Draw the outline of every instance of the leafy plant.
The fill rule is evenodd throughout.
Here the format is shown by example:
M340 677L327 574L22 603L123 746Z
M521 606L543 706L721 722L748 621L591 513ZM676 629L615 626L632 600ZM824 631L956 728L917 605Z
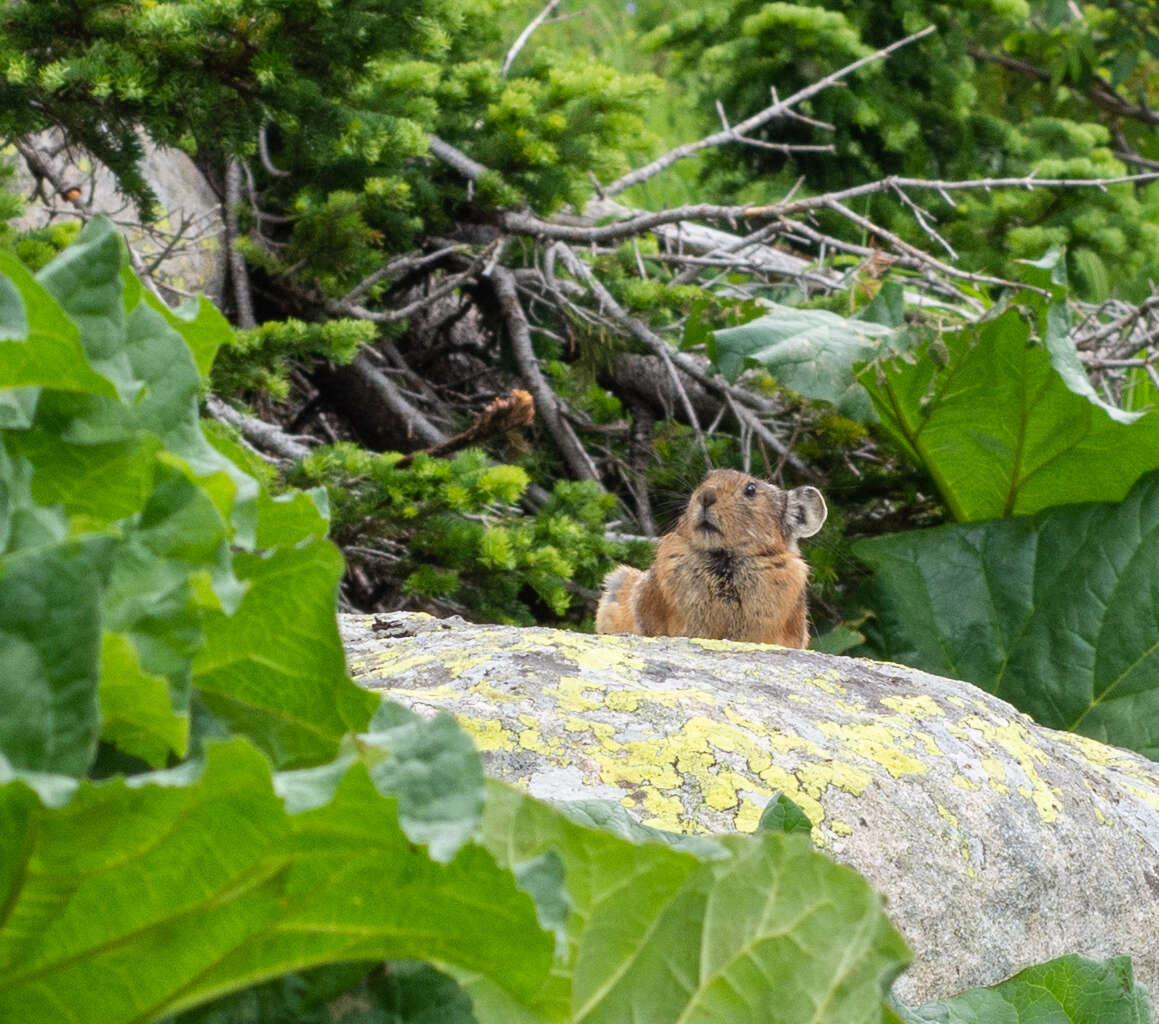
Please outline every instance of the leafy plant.
M349 445L323 449L305 460L293 478L299 482L327 483L335 514L334 536L345 546L387 565L387 577L405 595L494 620L530 624L547 619L580 619L588 613L580 589L594 590L625 546L605 539L604 523L615 501L592 483L559 481L550 499L533 516L522 513L517 504L530 480L519 466L493 465L481 450L470 449L449 460L418 455L410 468L398 468L400 454L375 455Z
M0 392L4 397L0 647L0 821L13 842L0 846L0 1017L20 1021L60 1016L109 1022L180 1018L213 1020L231 994L265 981L257 1006L282 1007L351 986L383 958L424 960L459 982L455 990L427 968L367 980L365 991L412 1007L470 1007L479 1022L650 1019L712 1020L739 999L804 1021L878 1020L888 981L903 967L908 953L865 880L812 849L806 838L777 832L662 844L629 828L626 836L592 829L483 776L479 756L448 717L424 721L356 687L345 674L333 607L340 560L325 536L327 504L318 492L273 498L232 459L227 441L209 444L197 419L196 396L224 327L208 304L170 313L140 288L107 221L96 220L35 278L9 258L0 277ZM525 483L518 474L468 456L487 493L513 499Z
M916 1009L896 1006L898 1024L1032 1024L1085 1024L1094 1020L1124 1024L1150 1024L1153 1020L1145 988L1135 983L1128 958L1116 957L1102 961L1071 955L1025 969L1006 981L991 987L968 990L949 1000L931 1003Z
M870 399L856 377L855 368L874 358L898 351L896 324L879 323L870 318L846 318L829 311L769 304L766 314L739 326L714 331L708 343L708 354L725 378L735 381L744 367L754 365L765 367L784 386L810 398L828 401L842 414L868 424L877 420ZM888 285L890 303L901 304L900 286Z
M1121 503L1060 506L1029 517L944 527L859 541L854 551L875 570L872 599L877 618L869 634L876 655L973 683L1012 702L1044 725L1079 732L1159 759L1159 618L1151 569L1159 555L1159 473L1144 476Z
M1142 474L1159 466L1159 413L1125 413L1097 397L1079 361L1072 336L1061 265L1055 255L1024 271L1033 283L1050 294L1027 290L1016 294L985 321L942 333L919 346L910 358L881 360L859 374L887 431L914 461L926 467L953 516L962 522L1024 514L1071 502L1119 500Z

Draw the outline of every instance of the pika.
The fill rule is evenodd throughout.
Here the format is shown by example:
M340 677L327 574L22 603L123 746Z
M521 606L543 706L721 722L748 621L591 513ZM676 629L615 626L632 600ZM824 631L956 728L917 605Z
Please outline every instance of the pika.
M809 569L798 551L797 540L817 534L827 518L827 506L820 491L808 485L787 491L734 469L712 470L691 496L687 508L673 530L660 539L653 566L645 572L623 564L607 575L596 613L597 633L627 633L646 636L685 636L776 644L804 649L809 640L805 590Z

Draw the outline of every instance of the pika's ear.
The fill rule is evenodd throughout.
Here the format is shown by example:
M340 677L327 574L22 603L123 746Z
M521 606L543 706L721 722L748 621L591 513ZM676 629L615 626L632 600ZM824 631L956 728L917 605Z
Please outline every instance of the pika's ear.
M821 492L813 486L800 486L788 492L785 515L786 530L794 538L804 538L813 536L821 529L827 517L827 507Z

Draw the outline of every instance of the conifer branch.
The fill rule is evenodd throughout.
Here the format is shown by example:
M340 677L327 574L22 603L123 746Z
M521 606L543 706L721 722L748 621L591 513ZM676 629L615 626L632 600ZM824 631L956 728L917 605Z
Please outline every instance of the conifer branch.
M1086 96L1093 103L1114 117L1131 119L1150 126L1159 125L1159 113L1143 103L1133 104L1121 97L1109 82L1097 75L1092 75L1086 87ZM976 60L997 65L1020 75L1045 83L1052 81L1051 72L1023 60L973 47L969 47L966 52Z

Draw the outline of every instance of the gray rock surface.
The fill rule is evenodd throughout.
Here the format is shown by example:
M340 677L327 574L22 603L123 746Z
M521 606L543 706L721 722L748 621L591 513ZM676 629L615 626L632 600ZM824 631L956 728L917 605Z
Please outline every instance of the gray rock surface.
M33 153L33 161L14 150L7 152L15 166L18 187L28 203L25 213L13 223L22 230L44 227L63 218L74 219L82 213L105 213L124 234L145 268L149 268L167 300L173 302L190 295L204 294L220 306L225 276L224 222L220 200L190 158L179 150L159 148L143 136L145 155L141 171L161 206L157 218L149 224L143 225L133 204L117 191L115 179L107 168L76 147L64 147L60 133L52 129L21 141ZM72 200L61 193L77 190Z
M422 713L451 710L472 734L492 773L547 799L603 798L619 801L643 822L675 831L752 831L769 796L780 789L807 811L816 844L863 873L886 899L887 911L914 951L914 964L895 986L900 997L914 1004L996 982L1028 965L1073 951L1096 957L1129 953L1138 979L1159 994L1159 765L1127 751L1040 727L1010 706L971 685L894 665L765 646L670 638L599 637L549 630L482 626L403 614L342 617L349 666L356 680Z

